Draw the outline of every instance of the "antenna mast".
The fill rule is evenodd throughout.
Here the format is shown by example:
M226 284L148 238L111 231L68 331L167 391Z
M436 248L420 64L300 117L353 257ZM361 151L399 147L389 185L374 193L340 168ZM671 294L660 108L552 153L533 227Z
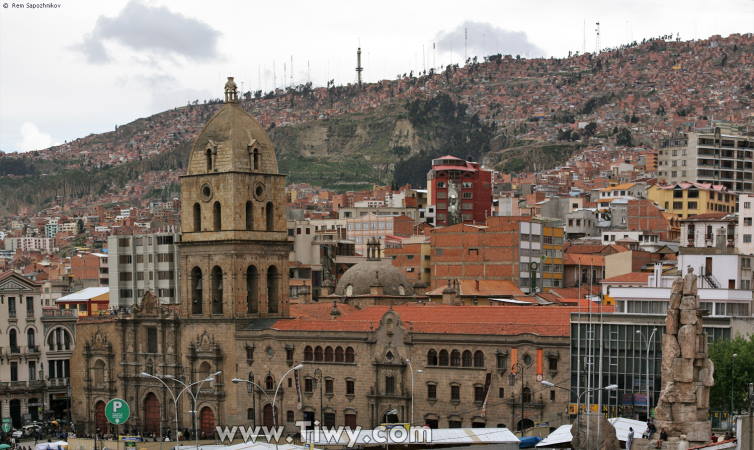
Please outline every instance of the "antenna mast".
M362 73L364 69L363 68L361 62L361 49L359 46L357 49L357 65L356 69L357 75L357 81L359 86L363 85L362 84Z
M600 51L600 23L596 21L596 30L595 28L596 34L596 45L595 54L598 54Z

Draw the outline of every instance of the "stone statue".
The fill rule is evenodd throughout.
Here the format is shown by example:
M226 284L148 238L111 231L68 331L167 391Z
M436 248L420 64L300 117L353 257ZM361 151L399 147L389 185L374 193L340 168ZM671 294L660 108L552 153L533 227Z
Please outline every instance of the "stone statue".
M224 88L225 92L225 103L235 103L237 100L237 86L234 81L234 77L228 77Z
M703 330L703 317L699 308L697 292L697 277L693 272L693 268L689 267L687 274L673 282L666 318L663 339L662 364L662 389L655 412L656 424L657 429L665 429L673 439L669 440L663 448L677 450L688 447L688 443L706 443L711 433L711 424L708 418L709 408L709 392L714 383L714 366L708 355L706 336Z

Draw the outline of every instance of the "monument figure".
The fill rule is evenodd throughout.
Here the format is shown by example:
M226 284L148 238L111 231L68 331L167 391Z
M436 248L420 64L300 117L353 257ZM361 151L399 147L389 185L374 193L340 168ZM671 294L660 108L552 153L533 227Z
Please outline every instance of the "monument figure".
M707 340L704 332L702 311L699 307L697 292L697 277L693 272L693 268L689 267L686 275L674 281L668 307L663 338L662 363L662 389L655 412L655 421L657 428L666 430L669 437L679 438L683 435L691 443L706 443L711 433L711 423L709 419L709 397L710 389L714 384L714 366L708 355ZM670 439L663 448L677 450L684 440Z

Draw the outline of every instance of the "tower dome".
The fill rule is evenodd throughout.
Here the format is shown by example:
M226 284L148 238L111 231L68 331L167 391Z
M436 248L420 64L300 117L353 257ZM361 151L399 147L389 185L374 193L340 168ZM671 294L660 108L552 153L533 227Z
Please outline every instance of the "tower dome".
M371 286L381 286L383 295L392 296L410 296L414 294L413 284L409 282L403 273L389 261L380 260L379 242L375 239L370 241L367 245L367 260L359 263L348 269L341 277L336 286L335 295L349 297L371 294Z

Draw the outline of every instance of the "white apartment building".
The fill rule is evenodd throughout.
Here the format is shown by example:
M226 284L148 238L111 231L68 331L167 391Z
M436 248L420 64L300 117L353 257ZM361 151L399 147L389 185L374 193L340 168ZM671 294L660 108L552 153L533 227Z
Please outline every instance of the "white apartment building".
M5 249L15 251L19 250L24 251L39 251L45 253L52 253L54 250L54 239L45 237L13 237L5 240Z
M754 132L726 122L715 122L713 127L702 129L665 141L658 154L658 178L672 184L684 181L692 181L724 185L730 190L741 192L752 192L754 187Z
M740 254L747 255L754 255L754 242L751 241L754 234L754 194L740 194L739 199L738 228L736 245Z
M172 232L163 232L159 233L135 235L113 235L108 238L110 303L111 307L131 306L140 300L148 290L158 297L163 304L175 304L180 303L180 294L178 286L178 273L177 244L180 234Z

